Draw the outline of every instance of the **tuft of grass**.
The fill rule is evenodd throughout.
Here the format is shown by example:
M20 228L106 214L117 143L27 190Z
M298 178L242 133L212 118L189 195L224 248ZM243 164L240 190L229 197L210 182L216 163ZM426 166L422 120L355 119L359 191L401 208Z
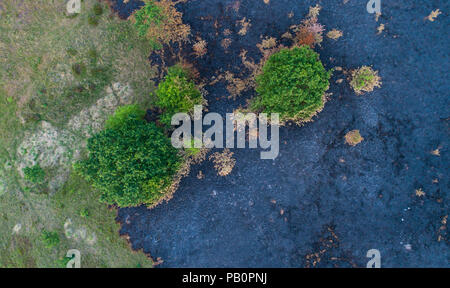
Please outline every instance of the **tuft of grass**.
M435 9L437 10L433 10L425 19L431 21L429 22L434 22L439 15L443 13L439 10L441 9Z
M214 165L215 170L216 169L219 176L226 176L230 174L235 166L236 160L232 157L234 153L229 150L228 148L224 149L222 153L217 152L211 155L209 159L213 161Z
M78 53L79 52L75 49L73 48L69 48L66 50L68 55L72 56L76 56Z
M103 13L103 8L101 4L99 3L95 3L92 9L93 13L98 16L102 15Z
M82 63L74 63L71 68L74 75L78 76L82 76L86 72L86 68L84 64Z
M200 40L194 44L193 47L194 53L196 56L197 57L203 57L207 52L207 42L204 40Z
M381 79L378 75L378 71L374 71L371 67L367 66L362 67L352 71L350 85L354 90L359 95L365 92L372 92L375 87L381 87Z
M86 218L89 217L89 210L86 208L82 208L84 209L81 209L79 214L82 218Z
M88 24L93 26L97 26L98 25L100 20L98 16L94 14L93 15L89 15L88 20Z
M345 135L345 139L346 143L352 146L355 146L363 141L364 139L360 134L359 130L352 130Z
M335 29L332 30L327 33L327 37L331 39L336 40L343 36L343 32L339 30Z
M421 189L423 188L420 188L415 190L415 195L418 197L422 197L426 195L426 193Z

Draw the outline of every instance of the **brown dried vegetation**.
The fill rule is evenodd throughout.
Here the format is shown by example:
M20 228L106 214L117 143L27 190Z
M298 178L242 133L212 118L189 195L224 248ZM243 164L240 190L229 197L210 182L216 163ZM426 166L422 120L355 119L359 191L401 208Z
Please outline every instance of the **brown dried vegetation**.
M232 152L228 149L224 149L222 153L217 152L211 155L209 159L213 161L214 165L214 167L217 171L219 176L226 176L230 174L235 166L236 160L232 157L234 153Z

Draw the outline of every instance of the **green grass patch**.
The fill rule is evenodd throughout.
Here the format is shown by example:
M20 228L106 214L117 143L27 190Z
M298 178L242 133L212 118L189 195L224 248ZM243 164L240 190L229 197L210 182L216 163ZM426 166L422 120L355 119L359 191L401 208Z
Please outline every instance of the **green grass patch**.
M17 150L25 137L40 128L40 121L44 120L61 129L65 129L68 121L106 95L106 87L116 82L131 85L136 103L147 105L155 101L150 96L155 86L149 79L154 77L155 71L146 59L152 50L147 40L142 40L131 23L103 13L95 13L95 5L101 5L103 12L107 9L105 4L92 0L82 1L82 12L75 17L66 17L65 1L22 1L4 0L2 4L2 13L0 20L0 120L0 267L65 267L65 255L69 249L77 249L81 251L82 267L135 267L139 265L149 267L153 263L143 253L132 252L126 241L118 236L119 225L115 222L116 212L99 201L101 193L94 189L79 176L71 174L64 186L54 193L39 193L43 185L33 185L33 189L25 188L20 172ZM59 243L53 242L51 249L46 248L46 240L42 239L43 231L53 231L59 234ZM45 168L46 179L50 180L59 175L58 167ZM99 20L98 25L92 27L88 22L89 15L95 15ZM65 226L69 219L73 233L66 233Z
M47 231L43 231L41 235L41 239L44 244L47 248L51 248L55 247L60 244L60 239L58 234L57 232Z

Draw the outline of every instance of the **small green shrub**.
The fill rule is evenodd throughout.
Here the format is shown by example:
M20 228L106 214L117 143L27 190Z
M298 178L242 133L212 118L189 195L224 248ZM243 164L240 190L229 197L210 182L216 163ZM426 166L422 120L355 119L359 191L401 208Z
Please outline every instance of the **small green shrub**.
M381 87L381 79L378 75L378 72L373 70L370 66L364 66L360 68L352 71L352 79L350 83L351 86L357 94L362 94L365 92L372 92L375 87Z
M160 122L170 126L172 116L176 113L191 113L195 105L201 105L205 102L201 93L198 89L193 81L189 77L187 71L178 65L176 65L169 68L168 73L163 82L158 85L158 89L155 92L158 98L156 105L160 107L163 111L163 114L161 115Z
M98 16L102 15L103 13L103 8L101 4L99 3L95 3L92 10L93 10L93 13Z
M66 51L68 55L73 56L77 55L78 53L78 51L76 49L72 48L68 48Z
M124 125L127 120L128 122L129 117L132 117L138 119L143 119L145 115L145 111L141 109L138 105L128 105L120 107L115 111L115 112L113 116L112 116L106 121L105 128L108 129L113 129L118 128L123 125Z
M96 64L99 56L97 52L94 48L92 48L88 50L88 57L91 64L94 65Z
M113 128L105 129L88 140L87 147L89 151L88 159L75 164L75 170L102 192L101 201L109 204L113 204L123 207L136 206L142 204L152 205L158 203L164 196L180 166L181 160L177 150L172 146L170 140L155 123L147 123L134 113L130 113L122 123L122 114L119 113L120 117L116 117L121 121L114 121Z
M285 122L290 120L300 122L309 120L324 107L324 95L329 86L329 80L331 72L326 71L319 58L319 55L307 46L302 46L289 49L285 48L270 56L262 69L262 73L256 77L256 88L257 96L250 102L250 109L257 112L268 113L280 113L280 122Z
M84 208L80 210L79 214L82 218L86 218L89 217L89 210L86 208Z
M82 63L74 63L72 66L72 70L73 74L77 76L81 76L85 74L86 70L86 68L84 64Z
M58 233L56 232L43 231L41 235L41 239L44 244L47 248L51 248L55 247L60 243L60 239Z
M99 23L99 18L98 16L94 14L95 15L89 15L88 18L88 24L93 26L97 26Z
M45 171L41 168L39 164L37 164L31 167L27 167L23 168L24 178L26 180L34 184L42 184L45 180Z

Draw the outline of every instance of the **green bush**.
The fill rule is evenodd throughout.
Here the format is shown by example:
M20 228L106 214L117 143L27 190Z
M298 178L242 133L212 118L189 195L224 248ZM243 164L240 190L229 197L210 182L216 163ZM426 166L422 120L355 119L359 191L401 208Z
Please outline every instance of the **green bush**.
M145 115L145 111L141 109L140 109L138 105L127 105L125 106L119 107L115 112L113 116L112 116L106 121L105 128L108 129L113 129L118 128L123 125L127 121L129 117L132 117L138 119L143 119Z
M31 167L26 167L22 170L24 174L24 179L32 183L37 184L41 184L44 182L45 178L45 171L41 168L39 164L37 164Z
M51 248L56 246L60 243L60 239L58 233L56 232L43 231L41 235L41 239L44 244L47 248Z
M332 73L326 71L319 58L319 55L307 46L302 46L291 49L284 49L270 56L264 65L261 74L256 77L256 88L257 96L250 102L250 109L254 111L271 114L272 113L280 113L280 122L285 122L290 120L299 122L308 120L324 107L324 95L329 86L329 79Z
M88 18L88 24L93 26L97 26L99 23L99 17L96 15L89 15Z
M79 215L83 218L85 218L89 217L90 214L88 209L86 208L84 208L79 211Z
M103 9L101 4L99 3L95 3L93 7L93 13L98 16L102 15L103 13Z
M170 140L155 123L147 123L134 113L130 113L120 125L115 125L121 121L114 121L113 128L106 129L89 139L87 147L89 151L88 159L75 163L75 169L87 180L92 182L94 186L102 192L101 201L110 204L115 204L121 207L128 207L143 204L151 205L157 203L165 194L166 189L170 186L174 175L180 166L181 159L176 150L171 144ZM122 110L118 118L122 119Z
M99 57L98 53L95 48L90 48L88 51L87 56L88 54L89 61L91 65L95 65L97 62Z
M86 72L86 66L82 63L74 63L72 66L72 70L73 74L77 76L81 76L85 74Z
M178 65L176 65L169 68L168 73L163 82L158 85L158 89L155 92L158 98L156 105L158 106L163 110L163 114L161 115L160 122L170 126L172 116L176 113L192 113L194 105L200 105L204 103L204 100L201 93L198 89L193 81L189 77L187 71Z
M76 49L72 48L67 48L69 49L66 49L67 54L71 56L74 56L78 54L78 51Z

